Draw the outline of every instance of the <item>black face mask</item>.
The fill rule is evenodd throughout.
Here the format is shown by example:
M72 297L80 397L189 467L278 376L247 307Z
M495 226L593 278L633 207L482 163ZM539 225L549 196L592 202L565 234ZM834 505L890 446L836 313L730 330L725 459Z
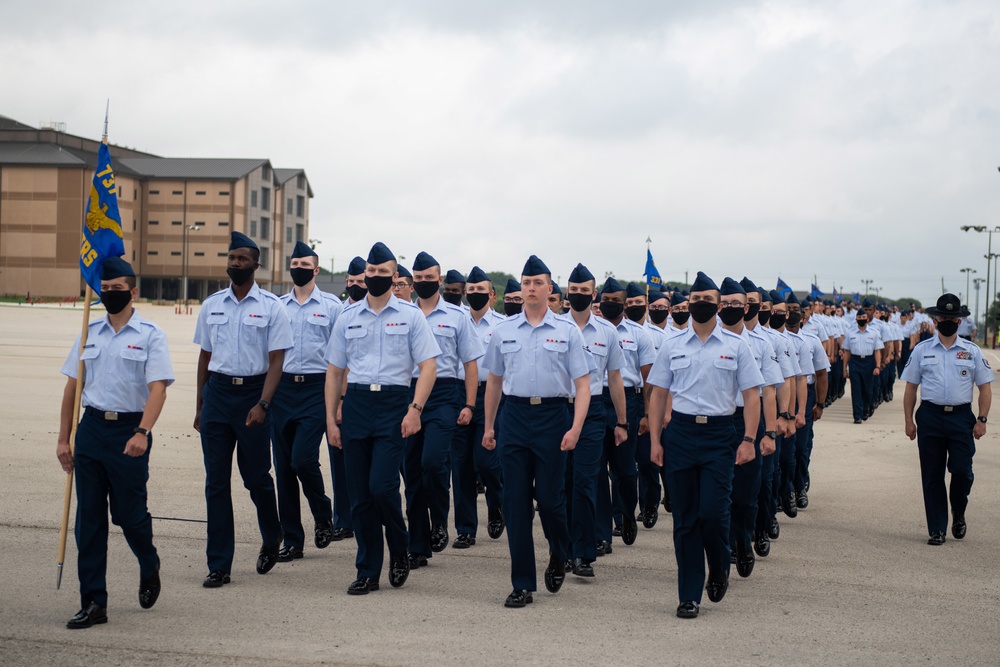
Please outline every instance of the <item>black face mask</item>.
M489 302L489 294L485 293L468 293L466 296L471 309L475 311L483 309Z
M744 314L743 319L748 322L755 317L759 315L760 307L760 303L749 303L748 306L748 311Z
M233 284L237 286L242 286L253 280L256 267L251 268L240 269L236 268L227 268L227 274L230 278Z
M132 299L130 290L115 290L113 291L102 291L100 295L100 299L106 310L110 314L117 314L124 310L128 305Z
M364 286L355 284L347 287L347 292L352 301L357 302L365 298L368 292L367 288Z
M772 312L769 324L772 329L781 329L785 325L787 317L785 313L778 313Z
M692 318L698 323L706 323L712 319L718 312L718 304L706 301L689 302L688 308Z
M390 291L393 281L393 276L369 276L365 275L365 283L368 289L368 293L375 297L379 297Z
M689 321L690 313L686 311L677 312L671 313L671 317L673 321L678 327L683 326Z
M759 323L763 325L767 325L771 318L771 311L766 311L760 310L757 314Z
M793 312L788 313L787 320L787 325L790 326L795 327L799 326L802 320L802 314L798 312Z
M856 322L859 329L865 328L867 324L867 320L865 319L857 319Z
M437 281L418 281L413 283L413 288L419 298L428 299L438 292L440 285Z
M667 318L669 311L665 310L649 310L649 316L650 320L655 324L662 324Z
M567 299L569 300L571 309L576 312L583 312L589 309L593 302L593 296L589 294L573 293L567 293Z
M936 322L936 328L943 336L948 337L952 336L956 334L960 323L949 320Z
M602 301L599 305L599 310L604 318L610 320L616 320L620 318L624 311L624 305L622 304L610 301Z
M295 286L302 287L308 284L314 277L314 269L308 268L297 267L290 269L290 274Z
M744 313L742 308L724 308L719 311L719 316L723 323L729 326L734 325L743 320Z
M523 304L519 303L512 303L504 302L503 308L505 313L508 317L513 316L522 312Z
M462 295L448 292L442 293L442 298L448 303L452 305L459 306L462 300Z
M646 312L646 306L637 305L635 306L630 306L625 308L625 314L627 318L635 322L640 322L643 318Z

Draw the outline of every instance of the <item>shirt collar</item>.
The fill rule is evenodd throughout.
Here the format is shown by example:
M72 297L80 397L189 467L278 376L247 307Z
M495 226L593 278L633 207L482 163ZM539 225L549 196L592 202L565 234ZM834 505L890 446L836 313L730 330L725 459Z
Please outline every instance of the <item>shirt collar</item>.
M255 280L253 285L244 299L251 298L259 302L260 300L260 294L261 290ZM231 283L227 289L225 298L230 299L235 303L240 303L235 294Z
M394 295L390 295L389 299L386 304L382 312L385 312L386 309L391 309L395 311L399 311L399 300ZM378 315L370 306L367 294L362 301L362 309L371 313L377 317Z
M302 306L311 301L322 302L321 295L322 293L318 286L314 284L313 289L305 302L300 305L295 296L294 287L289 293L290 297L290 301L298 305Z
M142 320L137 311L133 308L132 316L130 318L123 328L129 327L140 333ZM110 330L114 334L114 330L107 316L103 319L101 327L102 330L106 328Z

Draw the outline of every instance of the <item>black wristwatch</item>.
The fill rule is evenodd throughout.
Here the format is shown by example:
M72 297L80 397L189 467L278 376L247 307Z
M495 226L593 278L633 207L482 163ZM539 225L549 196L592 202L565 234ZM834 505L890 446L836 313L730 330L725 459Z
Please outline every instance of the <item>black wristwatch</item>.
M793 421L794 419L794 415L788 411L786 411L779 414L778 417L789 421Z
M150 432L149 430L144 428L140 426L141 427L135 427L133 431L133 433L137 434L141 434L145 436L149 436Z
M755 440L753 437L744 435L746 436L743 436L742 442L747 442L753 444L755 444Z
M629 427L629 423L618 423L617 422L616 427L621 428L627 431L628 431Z
M978 419L978 421L985 424L988 420L986 416L980 416L976 419Z
M259 407L260 405L264 411L270 410L269 409L271 402L263 399L262 399L258 402Z
M772 430L773 431L765 431L765 436L772 438L770 439L776 440L778 435L777 432Z
M413 403L409 404L408 408L409 407L416 409L418 413L422 413L424 407L414 401Z
M463 407L470 410L471 412L475 412L475 406L473 405L467 404Z

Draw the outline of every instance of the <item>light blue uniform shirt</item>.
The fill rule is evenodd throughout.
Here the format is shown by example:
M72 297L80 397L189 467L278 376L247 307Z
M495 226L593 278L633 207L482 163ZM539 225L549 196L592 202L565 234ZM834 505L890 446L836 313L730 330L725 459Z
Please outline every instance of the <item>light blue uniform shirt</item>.
M592 362L590 370L590 389L592 397L601 394L608 371L621 370L624 359L616 328L608 321L591 313L587 322L581 330L584 346ZM568 321L579 329L573 319L571 314L565 314L560 317Z
M785 333L790 345L789 349L792 354L796 356L800 369L800 375L804 375L807 377L815 373L812 350L807 346L806 341L801 334L794 333L786 329Z
M648 333L654 348L654 351L658 351L663 342L666 338L668 334L665 330L653 324L648 320L643 326L647 333Z
M967 317L961 319L957 333L960 336L971 336L974 329L973 322Z
M806 343L803 350L804 354L811 354L811 358L813 367L813 373L807 375L807 384L811 385L815 383L815 375L817 371L824 370L829 370L830 366L829 359L819 339L810 333L802 333L800 329L800 335Z
M231 286L208 297L203 304L197 321L194 342L212 354L207 370L231 376L243 377L266 374L269 364L268 353L277 350L286 350L293 345L289 319L278 297L262 289L255 283L243 301L237 301Z
M464 363L481 358L485 353L485 349L472 327L470 315L460 307L449 304L443 298L439 298L435 308L425 317L441 352L436 358L437 379L464 379ZM415 367L413 377L417 377L419 371Z
M958 337L950 349L945 348L938 335L933 337L921 342L914 347L901 376L902 380L920 386L920 395L922 399L942 406L972 403L973 387L990 383L995 379L993 371L977 345Z
M797 362L797 358L792 355L789 349L789 343L786 336L780 332L768 327L758 326L756 330L762 332L768 339L771 343L775 351L782 374L784 378L794 377L800 375L801 371Z
M325 359L335 367L349 370L349 383L409 386L415 367L421 362L437 357L441 352L426 319L416 305L391 296L379 315L370 308L367 298L344 308L334 325Z
M134 310L130 320L116 333L106 317L89 323L88 339L81 356L79 334L60 371L67 377L77 379L78 359L83 358L85 365L85 377L81 404L103 411L120 412L142 412L149 395L148 383L166 380L168 387L174 380L166 336L158 326L140 317Z
M735 411L737 394L741 391L760 386L764 381L749 345L739 336L716 326L704 345L690 326L684 333L668 338L661 347L648 378L648 383L670 390L672 397L672 410L689 415L719 416L732 415Z
M764 381L761 385L783 385L784 383L777 357L771 344L762 334L750 331L745 326L740 336L749 346L760 371ZM736 395L736 405L744 408L744 400L741 392ZM758 393L762 395L762 389Z
M478 323L473 320L471 314L469 316L471 324L484 349L484 354L489 345L496 324L506 319L501 315L491 308L487 308L483 316ZM489 373L481 359L477 366L479 382L486 382L488 378Z
M816 336L818 340L825 341L829 339L831 335L822 321L818 320L816 315L812 315L808 321L800 327L800 333L810 333Z
M283 372L295 374L317 374L326 372L327 364L324 357L333 326L343 307L341 301L334 295L322 291L315 286L305 303L299 304L294 295L294 291L279 297L290 320L293 344L285 353Z
M522 313L503 320L496 325L483 364L491 374L503 377L503 393L510 396L527 397L570 397L575 395L574 380L590 374L590 362L584 348L584 339L577 325L566 320L547 309L543 321L534 328Z
M640 370L641 366L651 365L656 360L656 353L651 336L643 326L623 317L620 323L616 326L623 355L623 363L620 370L625 387L643 387L643 380ZM607 380L605 376L604 386L607 386Z
M880 350L884 348L880 334L874 331L870 327L866 327L864 332L860 331L855 323L853 330L849 330L846 335L842 344L842 349L846 350L853 355L867 357L873 355L875 350Z

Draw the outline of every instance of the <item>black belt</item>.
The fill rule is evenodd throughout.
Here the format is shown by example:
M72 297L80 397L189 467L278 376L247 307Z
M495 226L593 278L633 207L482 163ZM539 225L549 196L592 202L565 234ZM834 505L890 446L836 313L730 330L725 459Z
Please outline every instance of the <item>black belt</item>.
M348 383L347 388L348 390L368 392L407 392L410 390L410 386L373 384L352 383Z
M104 411L88 406L85 409L85 414L107 421L141 421L143 414L142 412L124 412Z
M735 410L734 416L742 416L744 413L744 406L737 406Z
M947 405L945 406L936 404L927 400L923 400L921 403L921 407L925 407L937 411L946 413L959 412L963 412L971 409L971 403L956 405Z
M626 395L631 394L642 394L642 387L630 387L626 386L624 389ZM609 387L605 386L602 390L602 396L610 396L610 391Z
M281 376L281 380L286 382L311 384L325 382L326 373L302 374L284 373L284 371Z
M559 404L568 404L571 400L567 397L527 397L513 396L507 395L506 400L516 404L538 405Z
M700 424L708 424L732 422L733 415L717 416L691 415L674 411L671 416L671 420L676 419L681 422Z
M226 375L216 372L211 372L210 375L226 384L239 386L257 384L262 384L266 378L266 374L239 377Z

